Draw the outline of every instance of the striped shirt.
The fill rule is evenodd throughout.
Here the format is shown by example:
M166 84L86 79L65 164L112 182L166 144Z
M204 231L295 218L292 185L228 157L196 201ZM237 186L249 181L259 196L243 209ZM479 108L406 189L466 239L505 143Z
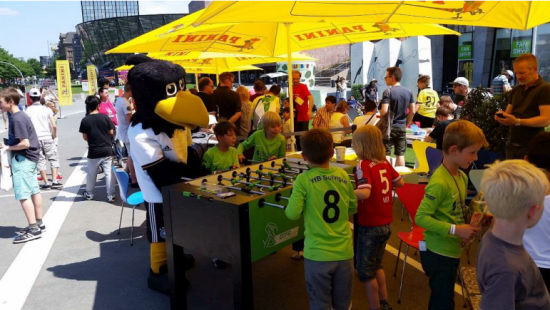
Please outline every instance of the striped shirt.
M333 111L331 112L327 111L326 107L325 107L318 109L318 110L313 121L313 127L317 126L319 128L329 129L330 123L330 121L334 112Z

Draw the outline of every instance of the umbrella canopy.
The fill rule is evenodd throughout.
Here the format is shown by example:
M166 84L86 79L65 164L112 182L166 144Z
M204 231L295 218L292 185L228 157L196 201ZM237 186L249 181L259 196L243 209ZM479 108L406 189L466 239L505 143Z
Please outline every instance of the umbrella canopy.
M177 61L171 61L174 63L181 65L186 71L186 73L190 73L194 74L198 73L209 74L216 74L220 72L228 71L231 72L235 71L258 70L263 70L263 69L255 66L249 65L230 67L225 67L219 70L216 66L206 65L202 66L199 64L194 64L189 66L185 64L181 63ZM114 69L117 71L121 71L130 70L134 65L124 65Z
M185 68L188 66L192 67L196 64L200 64L200 66L216 66L222 68L231 68L257 64L280 62L286 61L286 55L283 57L272 57L258 56L250 57L245 55L202 52L158 52L156 53L149 53L148 56L152 58L166 60L179 63ZM296 52L298 53L292 53L292 59L296 61L315 61L316 59L306 54ZM226 69L220 69L221 72Z
M279 2L267 1L213 1L201 16L194 22L194 26L234 22L244 23L275 22L307 23L330 22L338 23L353 20L358 22L403 23L429 23L507 28L526 30L535 26L550 22L550 14L547 13L550 8L550 2L546 1L314 1L283 1ZM269 12L269 14L258 14L258 12Z
M425 35L439 35L450 34L459 35L459 33L435 24L375 23L350 22L348 18L347 22L303 23L293 24L290 30L290 39L288 41L286 24L264 22L252 24L230 24L204 25L196 27L189 26L189 17L197 14L192 14L125 43L105 53L168 52L191 52L196 51L222 53L232 53L269 56L273 57L288 54L289 50L294 52L336 45L383 39Z

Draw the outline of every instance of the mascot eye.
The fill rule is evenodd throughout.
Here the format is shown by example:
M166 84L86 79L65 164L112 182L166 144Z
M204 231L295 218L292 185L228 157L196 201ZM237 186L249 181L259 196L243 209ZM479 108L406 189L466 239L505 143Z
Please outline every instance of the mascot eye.
M176 83L171 83L166 85L166 92L167 96L173 96L177 93L178 89Z
M185 89L184 80L182 79L179 80L179 85L181 90Z

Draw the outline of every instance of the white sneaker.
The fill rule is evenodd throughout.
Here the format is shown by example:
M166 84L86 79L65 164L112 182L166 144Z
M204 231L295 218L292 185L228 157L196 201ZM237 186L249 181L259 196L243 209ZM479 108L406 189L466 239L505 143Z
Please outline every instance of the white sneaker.
M107 199L108 202L115 202L116 196L114 195L112 196L108 196Z
M93 198L93 194L90 193L86 191L84 191L83 196L84 198L88 200L92 200Z

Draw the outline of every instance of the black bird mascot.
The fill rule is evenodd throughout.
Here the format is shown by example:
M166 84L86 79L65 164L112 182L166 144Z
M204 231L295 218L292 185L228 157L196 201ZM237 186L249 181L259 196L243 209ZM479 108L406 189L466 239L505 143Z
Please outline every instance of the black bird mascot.
M143 55L133 55L127 59L126 64L133 65L128 74L128 82L131 87L136 111L131 120L131 125L128 131L131 155L134 161L137 179L144 197L147 215L147 236L150 243L150 271L148 279L148 288L167 294L169 290L165 236L161 187L181 182L181 177L195 178L205 174L201 166L201 159L187 148L192 144L191 129L198 126L207 127L209 118L208 113L201 99L185 90L185 70L180 66L167 61L155 60ZM193 260L192 256L187 256L187 264Z

